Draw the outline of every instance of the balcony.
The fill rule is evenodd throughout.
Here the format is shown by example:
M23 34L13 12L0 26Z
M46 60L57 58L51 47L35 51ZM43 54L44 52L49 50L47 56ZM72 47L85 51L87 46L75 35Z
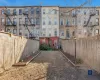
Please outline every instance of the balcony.
M12 11L10 12L6 10L5 9L4 14L7 16L12 16L17 15L17 14L16 10L15 12Z
M28 15L28 13L29 12L25 11L24 10L23 15Z
M17 26L17 22L15 21L13 21L13 26Z
M10 21L6 23L5 26L17 26L17 22L13 21L12 23L13 23L12 25Z
M29 26L37 26L33 23L28 22L24 23L26 22L21 22L20 25L23 25L26 26L24 25Z
M90 16L95 16L97 14L93 11L91 11L90 14Z
M12 14L6 10L5 9L4 13L7 17L8 16Z
M13 15L17 15L17 12L13 12Z

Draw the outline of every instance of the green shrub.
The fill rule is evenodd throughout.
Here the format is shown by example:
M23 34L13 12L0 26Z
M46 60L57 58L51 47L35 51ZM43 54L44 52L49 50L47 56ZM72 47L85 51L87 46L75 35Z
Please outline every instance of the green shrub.
M45 44L41 44L40 46L40 50L52 50L52 49L49 45Z

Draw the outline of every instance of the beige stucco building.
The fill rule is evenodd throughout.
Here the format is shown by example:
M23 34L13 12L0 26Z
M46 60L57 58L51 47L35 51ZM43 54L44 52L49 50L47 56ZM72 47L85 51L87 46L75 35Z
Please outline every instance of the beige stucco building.
M76 25L76 15L74 11L69 11L73 9L74 8L69 7L60 7L60 29L59 27L60 31L60 38L64 39L68 39L73 38L75 37Z
M41 13L42 19L41 23L42 21L41 32L41 36L44 37L56 37L54 36L59 37L59 7L57 6L42 6L41 10L42 12Z

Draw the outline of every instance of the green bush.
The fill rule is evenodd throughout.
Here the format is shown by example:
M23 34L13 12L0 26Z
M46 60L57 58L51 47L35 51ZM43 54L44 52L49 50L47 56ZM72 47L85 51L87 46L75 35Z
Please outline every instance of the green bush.
M53 50L49 45L45 44L41 44L40 46L40 50Z

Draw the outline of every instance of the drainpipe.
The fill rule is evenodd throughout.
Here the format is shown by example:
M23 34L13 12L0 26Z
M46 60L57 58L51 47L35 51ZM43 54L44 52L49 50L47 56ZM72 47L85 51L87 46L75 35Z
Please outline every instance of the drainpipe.
M75 41L75 65L76 63L76 38L74 39Z

